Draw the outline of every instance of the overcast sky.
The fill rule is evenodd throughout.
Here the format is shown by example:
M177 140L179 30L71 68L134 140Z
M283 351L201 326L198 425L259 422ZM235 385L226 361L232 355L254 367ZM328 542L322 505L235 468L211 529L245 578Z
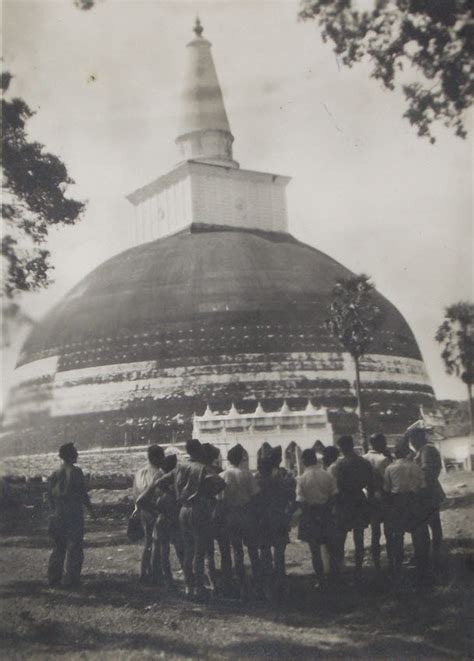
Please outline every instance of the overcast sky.
M29 123L31 135L64 161L76 183L70 194L88 201L87 212L79 226L53 231L49 243L55 266L55 283L46 291L23 298L25 310L38 319L81 278L102 261L132 244L133 209L124 196L172 168L179 159L174 142L177 130L177 100L187 42L193 37L191 29L198 11L210 42L235 142L233 155L242 167L293 176L288 189L290 231L301 240L324 251L356 272L364 271L372 276L379 290L396 305L408 321L417 337L438 398L465 398L463 383L445 374L433 336L442 319L444 306L461 299L472 299L471 145L440 126L434 147L420 137L402 116L406 104L401 93L383 90L364 64L348 69L341 66L329 45L323 43L315 23L297 22L298 2L250 0L207 2L100 0L93 10L81 13L70 0L5 0L3 9L5 66L15 75L10 91L24 98L37 113Z

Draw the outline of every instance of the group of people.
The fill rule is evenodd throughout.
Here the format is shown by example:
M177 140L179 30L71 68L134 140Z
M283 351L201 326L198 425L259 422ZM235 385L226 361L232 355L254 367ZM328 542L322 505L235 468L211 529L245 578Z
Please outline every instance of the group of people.
M282 449L265 444L259 452L256 474L249 470L247 453L239 443L227 452L227 467L222 470L220 452L215 446L192 439L186 443L187 459L178 461L177 455L167 455L159 444L148 446L148 464L135 475L133 487L135 509L130 520L140 525L144 539L139 581L172 590L175 584L170 561L170 551L173 546L184 576L185 592L188 598L207 600L212 592L229 596L281 599L287 592L285 553L291 527L298 525L298 538L309 545L317 586L322 588L343 576L346 537L352 531L355 550L355 574L360 578L364 555L364 531L370 525L372 559L376 569L381 570L381 536L384 531L389 572L394 581L399 581L402 571L405 532L411 533L414 551L413 561L419 582L427 581L441 560L442 534L439 510L444 496L439 480L441 457L422 429L415 429L397 443L392 456L382 433L370 437L370 449L362 456L357 453L351 436L342 436L335 446L324 447L319 443L301 453L299 474L295 475L281 466ZM54 548L50 559L48 576L51 586L61 581L65 559L65 580L67 584L78 584L82 562L83 506L94 513L85 488L82 473L75 465L77 452L71 443L60 449L63 465L51 478L49 492L53 512L51 533ZM247 576L244 560L245 550L250 561L251 581ZM220 572L216 567L216 544L220 555Z

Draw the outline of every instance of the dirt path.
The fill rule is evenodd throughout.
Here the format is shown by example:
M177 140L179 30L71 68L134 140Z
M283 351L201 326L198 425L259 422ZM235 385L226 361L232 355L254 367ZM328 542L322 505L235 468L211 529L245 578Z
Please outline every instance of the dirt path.
M324 594L314 591L308 554L305 545L292 541L287 552L290 590L289 600L281 607L252 602L248 603L217 599L206 606L186 602L179 594L172 596L137 585L136 576L140 549L125 540L123 520L106 519L100 524L89 525L84 572L84 588L75 593L47 589L44 578L50 546L43 532L1 538L1 616L0 629L2 658L50 658L67 654L68 658L135 659L150 657L174 660L189 659L329 659L472 658L474 648L470 639L474 558L472 502L474 495L473 475L459 474L447 477L446 484L450 497L442 516L449 554L445 577L433 588L422 593L416 592L408 568L405 587L396 592L390 590L385 580L377 579L369 563L366 568L362 587L350 583Z

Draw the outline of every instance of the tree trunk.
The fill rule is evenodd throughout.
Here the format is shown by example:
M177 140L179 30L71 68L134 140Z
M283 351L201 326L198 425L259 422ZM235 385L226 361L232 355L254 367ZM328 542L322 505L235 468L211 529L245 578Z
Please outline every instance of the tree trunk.
M472 394L472 384L468 382L467 386L468 392L468 401L470 420L470 434L474 436L474 404Z
M361 395L360 368L359 363L359 359L353 356L355 368L355 378L356 394L359 414L358 417L358 429L365 449L367 440L366 435L364 413Z

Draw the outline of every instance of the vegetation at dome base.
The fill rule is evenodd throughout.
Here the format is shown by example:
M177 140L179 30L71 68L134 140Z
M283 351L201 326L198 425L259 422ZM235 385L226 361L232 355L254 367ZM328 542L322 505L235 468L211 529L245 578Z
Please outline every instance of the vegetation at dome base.
M444 321L439 327L435 336L436 341L442 346L441 356L444 362L447 374L458 376L467 385L470 420L470 432L474 435L474 413L472 389L474 382L474 303L460 301L446 308Z
M304 20L316 20L322 31L323 40L332 42L341 62L349 67L365 59L372 65L371 76L381 82L385 88L391 90L400 85L409 106L403 116L418 129L418 135L428 137L433 143L432 124L438 120L455 131L456 136L465 137L466 131L462 115L472 104L474 92L473 75L474 27L474 6L467 0L373 0L371 11L359 11L357 0L300 0L299 19ZM415 73L414 80L401 80L407 71Z
M360 371L360 358L366 354L374 340L376 332L380 329L382 322L382 313L380 308L374 301L375 288L369 277L365 273L338 280L333 289L329 306L326 325L331 334L337 339L343 349L349 353L354 361L355 373L355 385L359 415L359 431L362 439L366 439L366 434L363 405L361 394Z
M64 196L68 186L74 183L68 174L66 167L58 157L45 151L41 143L29 141L25 124L35 114L21 98L5 99L12 77L10 73L3 72L1 81L2 93L2 162L3 166L2 245L3 292L9 299L21 292L34 291L48 285L50 281L50 252L43 247L51 225L73 225L79 218L85 207L84 203Z

